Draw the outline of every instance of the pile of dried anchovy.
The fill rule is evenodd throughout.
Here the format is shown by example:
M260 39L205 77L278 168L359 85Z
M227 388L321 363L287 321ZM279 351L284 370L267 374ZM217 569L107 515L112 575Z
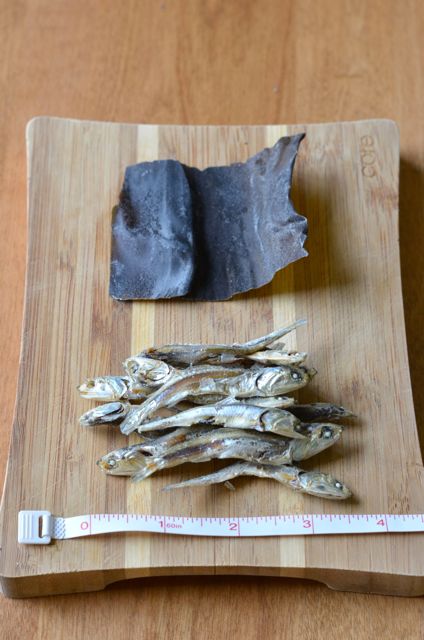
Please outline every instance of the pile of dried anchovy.
M306 385L317 372L302 365L308 354L284 351L284 344L275 342L304 322L300 321L262 337L242 344L176 344L150 349L124 361L126 376L108 376L87 380L77 388L83 397L108 402L82 414L80 424L86 426L121 422L122 434L139 433L140 442L108 453L98 461L98 465L109 474L131 476L133 481L143 480L157 471L189 462L196 463L218 458L240 460L216 472L167 486L166 490L224 482L231 489L230 479L244 475L271 478L297 491L324 498L345 499L352 494L345 485L330 475L316 471L304 471L294 464L321 452L339 440L343 427L326 421L354 415L342 407L326 403L296 404L294 399L286 395Z

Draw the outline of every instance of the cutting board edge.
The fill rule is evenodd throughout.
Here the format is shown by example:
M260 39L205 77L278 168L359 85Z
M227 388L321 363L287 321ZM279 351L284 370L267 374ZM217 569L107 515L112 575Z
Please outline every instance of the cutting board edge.
M329 569L313 567L280 567L262 566L252 567L248 565L228 566L217 567L212 565L203 567L185 566L98 570L14 577L8 576L0 576L0 584L5 597L17 599L22 598L99 591L118 583L139 579L167 577L226 576L267 577L309 580L323 584L332 590L393 596L414 597L424 596L424 576L366 571L358 571L354 569Z
M78 124L102 125L114 125L118 127L126 126L133 127L151 127L151 126L183 128L190 127L190 128L207 129L217 128L221 127L238 129L241 127L257 127L280 126L289 128L294 127L320 127L324 126L372 123L387 123L393 125L399 141L400 133L399 126L396 120L389 118L367 118L355 120L349 120L331 121L323 123L317 122L312 122L299 124L293 123L289 124L273 123L249 123L227 124L223 123L207 124L184 124L147 122L120 122L72 118L68 118L59 116L41 115L37 115L30 119L26 125L26 140L35 124L40 121L59 121Z

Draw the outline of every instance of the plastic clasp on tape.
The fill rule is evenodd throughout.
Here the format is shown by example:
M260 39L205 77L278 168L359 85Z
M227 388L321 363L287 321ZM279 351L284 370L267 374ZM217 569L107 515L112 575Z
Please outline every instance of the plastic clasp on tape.
M27 510L19 512L18 523L18 542L25 544L47 544L51 543L53 522L52 515L49 511L36 511Z

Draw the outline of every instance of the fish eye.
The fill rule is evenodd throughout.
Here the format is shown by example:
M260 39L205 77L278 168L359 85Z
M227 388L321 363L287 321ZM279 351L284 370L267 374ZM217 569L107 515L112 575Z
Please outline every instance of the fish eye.
M108 461L108 465L111 467L117 466L116 465L116 461L115 459L111 459Z
M293 380L297 380L300 379L300 375L296 372L292 372L291 376Z
M340 482L336 481L335 483L335 487L338 489L341 489L342 488L342 484Z
M332 435L332 431L329 429L327 428L323 430L323 437L326 438L330 438Z

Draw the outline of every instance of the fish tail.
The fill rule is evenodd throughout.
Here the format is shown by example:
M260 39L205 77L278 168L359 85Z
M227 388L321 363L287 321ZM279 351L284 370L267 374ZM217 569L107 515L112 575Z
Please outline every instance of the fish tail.
M343 407L341 407L343 410L342 417L348 417L357 418L358 416L358 415L351 411Z
M306 324L307 320L305 319L301 319L295 321L286 327L279 330L274 331L266 335L256 339L246 342L241 345L244 349L248 350L262 348L274 342L292 331L296 328L305 324Z

